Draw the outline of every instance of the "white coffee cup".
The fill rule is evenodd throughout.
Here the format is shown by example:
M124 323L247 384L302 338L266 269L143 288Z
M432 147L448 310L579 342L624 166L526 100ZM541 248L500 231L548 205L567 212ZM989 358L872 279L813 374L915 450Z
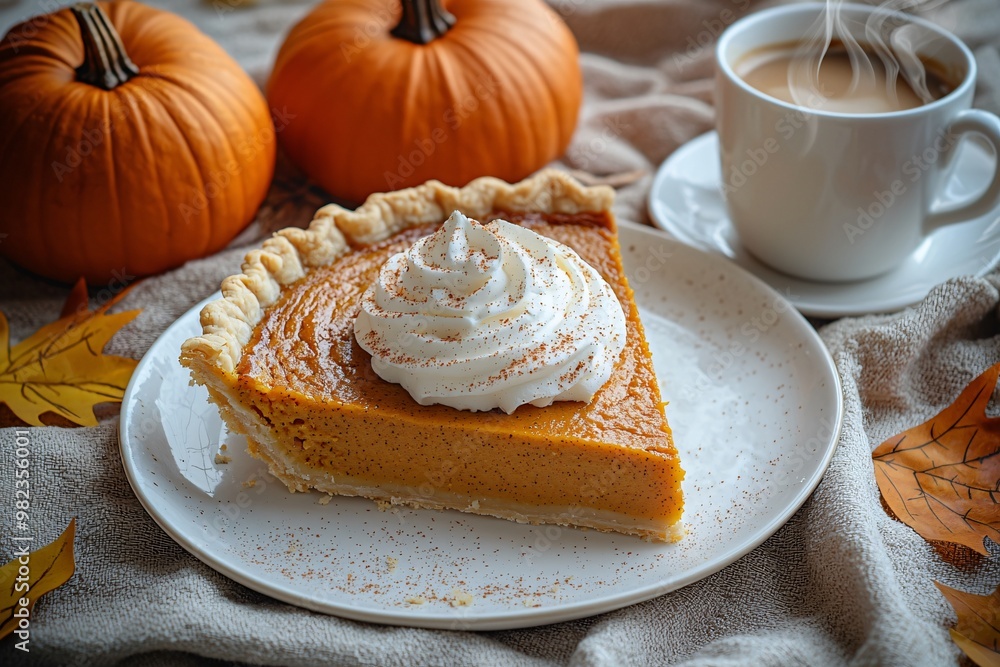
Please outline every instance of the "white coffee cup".
M1000 154L1000 118L990 113L971 109L977 65L969 49L956 37L928 21L900 13L892 18L912 24L919 54L941 65L955 89L944 97L910 110L881 113L842 113L809 108L781 101L746 84L733 69L751 51L805 38L826 4L780 6L752 14L728 27L717 44L716 107L724 193L730 217L744 247L768 265L792 275L818 281L848 281L874 277L898 267L937 228L982 216L1000 203L1000 168L983 194L950 210L934 210L933 201L947 184L949 160L969 134L979 134ZM873 6L842 4L841 16L856 39L864 44L864 27Z

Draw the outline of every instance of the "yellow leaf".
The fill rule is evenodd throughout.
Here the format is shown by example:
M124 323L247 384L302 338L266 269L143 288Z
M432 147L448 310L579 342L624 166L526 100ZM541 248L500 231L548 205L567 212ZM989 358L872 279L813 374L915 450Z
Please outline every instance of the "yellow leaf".
M953 640L966 655L980 667L1000 667L1000 586L990 596L981 596L950 588L939 583L934 582L955 611L958 618L956 625L950 632Z
M1000 375L1000 364L996 364L970 383L952 405L928 421L886 440L873 452L876 480L884 500L895 515L927 540L939 540L965 545L984 555L989 555L984 543L985 536L1000 544L1000 418L988 417L986 410Z
M125 295L125 291L95 311L86 309L85 285L78 283L68 300L62 318L43 327L13 348L9 344L9 330L6 318L0 312L0 402L6 403L19 419L36 426L42 426L41 416L50 411L78 425L93 426L97 424L93 409L99 403L120 401L137 361L129 358L103 354L103 349L114 334L139 314L138 310L106 315L106 311Z
M0 582L4 582L0 594L0 640L17 629L22 618L31 618L32 611L38 598L60 586L70 579L75 570L74 548L75 517L60 536L52 543L28 555L16 557L0 569Z

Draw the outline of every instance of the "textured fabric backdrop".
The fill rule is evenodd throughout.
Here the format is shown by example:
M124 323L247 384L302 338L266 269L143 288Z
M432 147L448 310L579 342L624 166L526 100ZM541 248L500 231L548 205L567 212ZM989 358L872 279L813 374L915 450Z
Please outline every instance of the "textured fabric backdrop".
M969 380L1000 358L1000 277L983 278L956 279L939 287L918 307L893 315L841 320L821 330L843 378L846 412L842 438L827 475L806 505L766 543L728 568L691 586L648 602L589 619L526 630L482 633L444 632L370 625L317 614L277 602L233 583L190 556L163 533L143 511L125 479L117 450L117 409L107 410L100 426L90 429L30 428L36 539L53 540L73 516L78 516L77 572L70 582L37 603L29 660L7 641L0 648L0 663L71 665L222 665L229 661L281 665L620 665L625 664L740 665L949 665L960 659L946 632L955 617L931 580L983 594L1000 582L1000 559L954 558L950 563L906 526L888 518L880 506L869 452L886 437L929 417L952 400ZM642 0L592 2L563 0L554 3L579 37L587 88L581 126L565 159L566 166L600 174L645 170L645 176L619 192L619 217L645 222L644 200L653 169L679 145L713 126L711 50L696 45L713 39L725 22L748 11L745 0ZM246 248L277 227L305 224L326 197L284 166L258 219L227 251L138 284L119 307L144 309L112 342L109 352L138 358L173 320L214 290L236 268ZM158 0L154 3L188 16L225 46L260 82L265 77L283 32L313 3L262 0L253 8L232 10L197 0ZM965 37L982 65L977 105L1000 109L1000 7L995 0L955 1L935 11L934 18ZM56 317L68 290L31 278L0 262L0 307L9 317L14 342ZM0 499L13 498L12 429L0 429ZM0 0L0 25L3 29L43 8L44 3ZM0 537L3 555L12 549L9 504L4 500Z

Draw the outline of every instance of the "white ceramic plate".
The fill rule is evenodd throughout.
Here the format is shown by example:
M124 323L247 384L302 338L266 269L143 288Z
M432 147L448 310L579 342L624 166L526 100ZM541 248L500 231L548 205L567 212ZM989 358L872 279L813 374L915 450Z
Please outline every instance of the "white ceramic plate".
M991 270L1000 258L1000 210L936 231L896 270L873 279L846 283L819 283L796 278L768 268L744 249L729 219L721 192L721 171L718 154L718 135L713 131L697 137L675 151L659 168L650 191L648 206L650 215L655 224L689 245L728 257L784 295L802 312L811 316L832 318L878 312L893 312L922 300L934 286L950 278L963 275L983 275ZM934 206L945 208L970 200L985 189L994 170L995 158L974 140L961 143L946 180L946 186Z
M698 580L726 566L765 540L790 518L816 487L834 451L842 410L839 382L832 360L814 330L781 296L725 259L700 252L648 229L623 225L620 234L627 270L636 294L687 476L685 480L687 537L678 544L654 544L632 537L551 526L537 527L449 511L397 509L380 512L371 500L339 497L321 506L319 494L291 494L246 453L243 439L228 434L204 389L192 386L177 360L180 342L199 331L197 306L178 320L154 344L138 366L124 398L121 421L121 452L128 478L147 511L174 540L219 572L257 591L306 608L365 621L438 628L486 630L533 626L592 615L649 599ZM450 606L456 588L473 597L469 606ZM214 463L220 443L228 443L229 464ZM428 601L418 606L406 601L419 595Z

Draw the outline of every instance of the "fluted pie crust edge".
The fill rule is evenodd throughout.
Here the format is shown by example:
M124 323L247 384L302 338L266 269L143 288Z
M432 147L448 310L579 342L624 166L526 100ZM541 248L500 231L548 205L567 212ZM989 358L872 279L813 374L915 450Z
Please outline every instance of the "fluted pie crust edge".
M289 228L277 232L244 258L242 273L225 278L221 286L222 298L206 305L201 312L202 334L184 342L180 361L195 372L208 366L228 374L234 372L254 328L263 316L263 311L278 299L282 287L301 279L309 269L329 264L348 251L351 246L376 243L408 228L444 220L456 209L476 219L497 210L537 212L547 214L567 214L610 209L615 192L607 186L585 187L564 172L548 169L514 185L490 176L477 179L460 189L436 181L430 181L418 187L371 195L362 206L352 211L335 204L329 204L319 209L307 229Z

